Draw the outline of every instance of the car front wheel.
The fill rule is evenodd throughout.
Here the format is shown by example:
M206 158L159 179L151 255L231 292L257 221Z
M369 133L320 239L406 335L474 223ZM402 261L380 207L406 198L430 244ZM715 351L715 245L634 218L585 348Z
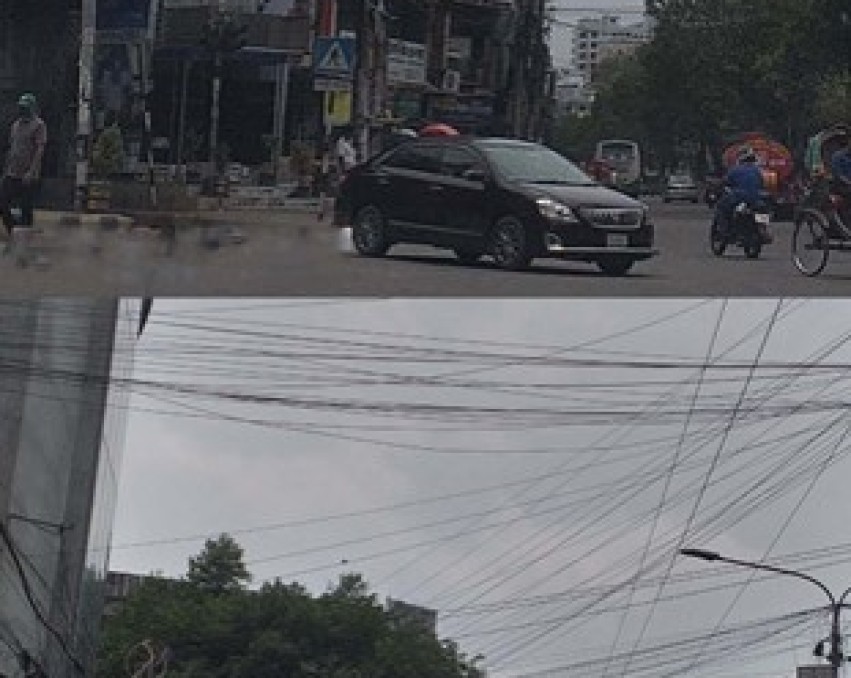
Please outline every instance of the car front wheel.
M633 259L626 257L606 257L606 258L598 260L597 264L599 268L605 275L618 277L626 275L632 267L634 263Z
M362 255L376 257L385 255L391 246L388 236L385 217L378 207L370 205L358 210L353 221L352 234L353 243L357 251Z
M497 265L501 268L509 270L522 270L528 267L532 259L529 233L524 224L517 218L513 216L506 216L499 219L494 226L491 233L491 242L490 253Z

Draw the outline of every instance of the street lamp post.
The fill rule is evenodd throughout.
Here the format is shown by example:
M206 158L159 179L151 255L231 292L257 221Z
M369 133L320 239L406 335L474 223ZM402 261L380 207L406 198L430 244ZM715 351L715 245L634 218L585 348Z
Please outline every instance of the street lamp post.
M837 599L826 585L808 574L784 568L726 557L716 552L699 549L683 549L679 552L685 556L712 562L716 561L744 567L772 572L805 580L815 585L825 593L830 601L831 613L830 651L827 658L833 668L833 675L837 676L843 661L842 641L840 627L840 612L846 598L851 592L851 587L845 590L841 596Z

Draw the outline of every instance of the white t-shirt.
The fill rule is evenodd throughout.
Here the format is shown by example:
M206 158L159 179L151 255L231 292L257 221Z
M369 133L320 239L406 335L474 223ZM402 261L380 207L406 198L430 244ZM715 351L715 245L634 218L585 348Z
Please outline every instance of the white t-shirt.
M340 137L337 142L336 149L336 153L344 171L348 171L357 164L357 157L356 152L352 144L344 137Z

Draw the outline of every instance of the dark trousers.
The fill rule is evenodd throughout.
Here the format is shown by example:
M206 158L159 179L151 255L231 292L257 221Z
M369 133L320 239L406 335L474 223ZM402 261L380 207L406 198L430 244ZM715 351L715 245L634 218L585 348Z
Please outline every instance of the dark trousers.
M12 228L17 224L11 212L12 207L18 207L21 211L21 225L28 226L33 226L33 206L36 184L31 182L26 182L22 179L7 176L3 178L0 188L0 216L7 231L11 236Z
M744 192L734 189L723 194L716 204L715 221L718 232L723 235L729 235L735 209L742 201L752 203Z

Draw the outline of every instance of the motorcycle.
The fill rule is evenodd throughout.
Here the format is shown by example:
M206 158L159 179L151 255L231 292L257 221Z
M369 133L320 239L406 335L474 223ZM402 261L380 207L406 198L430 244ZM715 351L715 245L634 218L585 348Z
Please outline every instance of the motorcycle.
M771 243L773 239L769 231L772 213L769 204L763 200L756 206L752 207L743 201L735 207L726 233L720 233L717 216L712 221L710 236L710 241L712 252L719 257L724 254L728 246L735 246L742 247L747 258L752 259L758 258L764 245Z

